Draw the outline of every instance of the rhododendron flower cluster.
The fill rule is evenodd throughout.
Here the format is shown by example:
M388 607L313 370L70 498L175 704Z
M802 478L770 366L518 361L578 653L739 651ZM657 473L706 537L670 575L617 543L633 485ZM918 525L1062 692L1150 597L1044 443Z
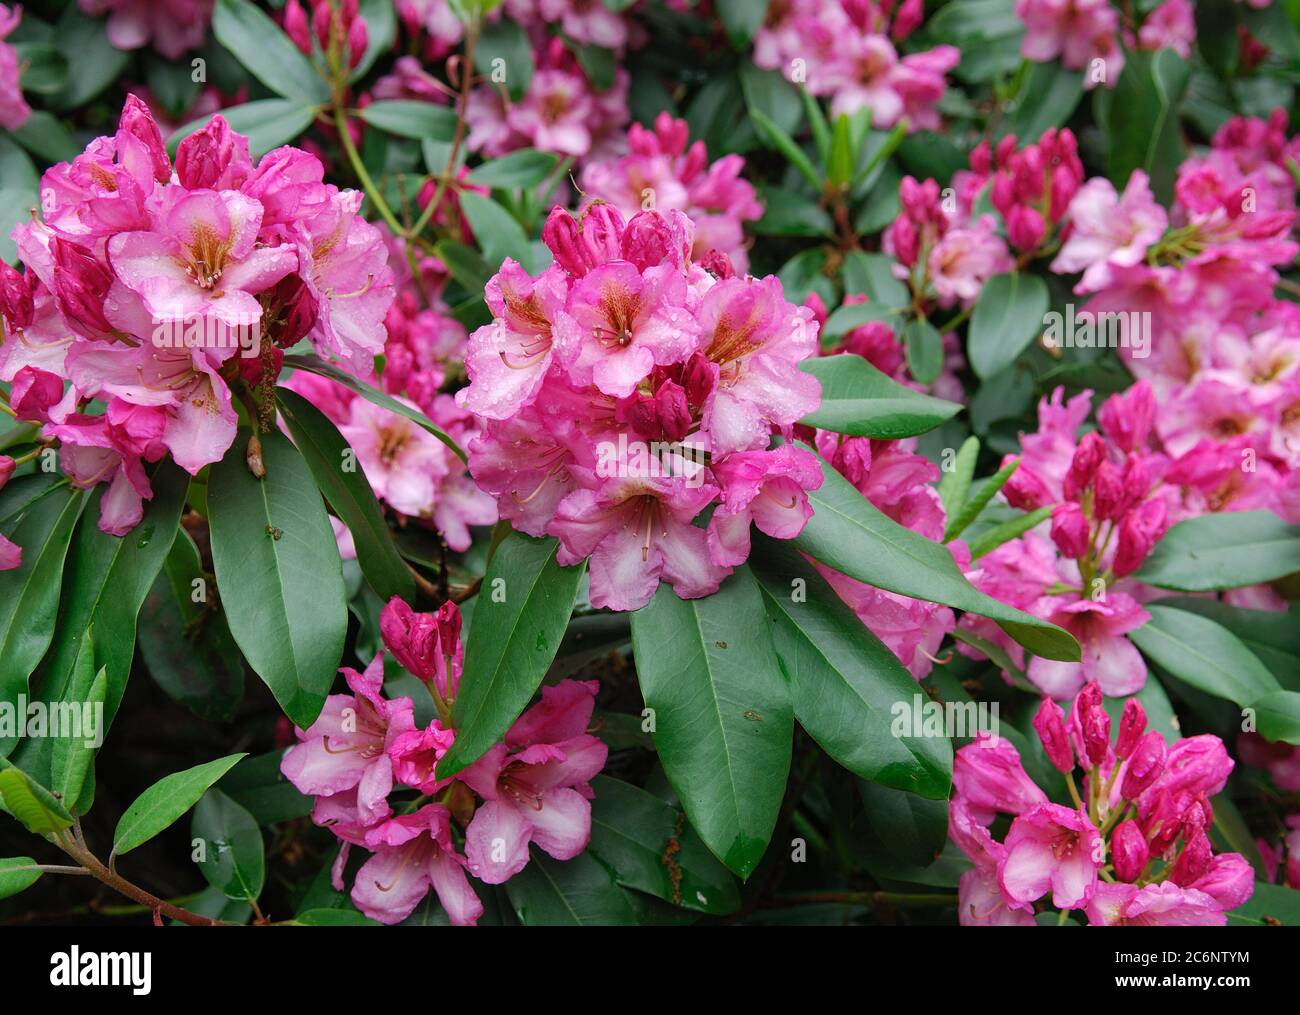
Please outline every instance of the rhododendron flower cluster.
M123 50L133 50L150 44L165 57L174 60L201 46L205 39L213 15L214 0L169 0L165 4L147 0L78 0L81 10L92 15L107 15L107 36L112 45Z
M593 204L578 218L556 208L542 233L556 263L535 279L510 259L487 286L494 321L471 335L466 361L471 384L457 395L458 403L485 420L484 433L470 444L470 466L477 483L496 497L501 514L525 533L557 535L563 565L590 558L592 604L622 610L637 609L651 598L662 576L683 599L709 595L749 553L751 520L773 538L796 536L811 513L805 492L820 485L820 471L811 452L794 446L771 447L773 434L789 436L795 423L819 405L819 383L797 366L817 349L812 311L786 302L779 280L735 276L726 266L720 278L693 262L691 222L678 212L641 212L627 222L611 204ZM717 504L706 530L691 523L711 504Z
M813 94L831 96L831 115L869 110L872 124L886 128L906 120L912 130L938 127L937 104L946 91L945 74L955 67L961 56L955 47L943 45L924 51L900 56L894 44L912 34L923 15L921 0L907 0L901 3L852 3L841 0L801 0L774 5L754 41L754 62L761 67L778 70L797 83L805 83Z
M380 621L384 644L401 665L424 682L439 714L421 729L416 723L412 698L384 695L385 652L381 650L362 673L346 667L341 670L352 694L331 694L319 719L308 729L295 731L298 742L283 755L282 772L300 791L315 798L312 820L335 833L341 844L332 872L333 887L342 892L351 846L362 847L370 854L354 875L350 898L365 915L390 925L408 918L432 887L453 925L474 925L485 911L468 878L502 885L528 864L530 842L560 861L573 858L587 846L591 825L589 781L603 768L608 748L587 732L594 704L595 682L566 681L543 689L541 701L518 718L500 743L454 777L440 778L436 765L456 741L450 718L463 666L460 613L452 602L432 614L418 614L396 597L385 606ZM413 799L392 800L394 792Z
M5 267L4 323L12 338L0 347L0 377L29 396L14 408L64 445L59 464L78 487L110 483L99 526L118 536L135 526L152 491L144 465L168 455L191 475L221 459L236 437L231 388L245 373L262 385L266 357L306 336L321 352L363 365L385 346L384 318L394 294L379 231L356 215L362 195L324 183L319 159L288 146L251 161L246 138L234 133L220 116L181 142L172 163L149 110L133 95L126 103L116 135L95 139L74 161L53 166L42 179L43 217L14 231L27 270L21 276ZM79 411L90 398L106 403L102 415Z
M1055 803L1026 773L1017 750L1008 740L983 735L956 753L949 830L952 840L975 866L960 878L958 916L962 925L1034 925L1035 908L1049 904L1060 911L1083 910L1090 925L1224 925L1226 912L1246 902L1253 890L1253 869L1239 853L1214 853L1207 833L1214 816L1210 798L1222 790L1234 764L1218 737L1204 735L1167 742L1162 732L1149 728L1145 710L1134 697L1125 702L1114 740L1098 684L1087 683L1066 712L1045 698L1034 718L1034 728L1053 767L1064 776L1072 804ZM989 831L998 814L1012 817L1009 830L1001 843ZM1082 770L1082 788L1075 782L1075 766Z

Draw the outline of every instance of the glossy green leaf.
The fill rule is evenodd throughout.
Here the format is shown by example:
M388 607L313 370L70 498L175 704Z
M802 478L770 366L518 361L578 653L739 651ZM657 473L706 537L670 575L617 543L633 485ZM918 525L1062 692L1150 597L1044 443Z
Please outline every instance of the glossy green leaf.
M76 735L53 737L51 788L70 812L78 812L77 804L94 758L95 740L101 739L105 731L100 726L93 730L83 726L70 732ZM94 710L105 702L108 681L106 669L102 667L95 673L93 633L87 630L74 666L69 692L63 699L78 709L83 721L89 716L94 723Z
M519 23L508 18L502 18L494 23L488 23L483 26L475 53L475 65L480 74L490 76L499 68L504 68L505 79L504 83L512 100L521 98L529 86L534 70L533 49L527 35Z
M638 676L644 699L654 718L654 739L663 767L692 824L715 855L740 876L747 878L758 864L774 828L790 764L793 715L791 691L773 649L762 593L753 575L743 566L725 581L718 592L702 599L682 600L664 583L649 604L632 615L632 637Z
M1012 364L1043 329L1045 315L1049 306L1049 296L1046 284L1039 276L1016 272L995 276L987 281L982 288L975 306L968 333L967 350L972 369L982 379L993 377Z
M894 440L925 433L937 427L961 410L959 405L914 391L894 381L859 355L842 354L807 359L800 364L801 370L818 378L823 389L819 409L800 420L804 424L849 435Z
M958 512L966 500L973 476L980 447L979 439L972 435L964 441L949 465L945 459L937 491L950 527Z
M1270 691L1254 701L1250 706L1255 712L1257 730L1266 740L1300 745L1300 692L1288 690Z
M1170 203L1178 169L1187 154L1178 119L1178 107L1189 78L1190 65L1171 49L1163 48L1155 52L1130 51L1125 54L1124 65L1112 97L1113 114L1108 119L1108 175L1117 188L1124 188L1133 170L1142 169L1148 174L1156 201Z
M793 544L808 555L858 580L902 595L940 603L989 617L1018 642L1036 654L1055 659L1078 660L1080 649L1073 637L1061 628L990 598L974 588L959 571L948 549L894 522L865 499L842 475L822 460L823 486L808 495L815 513Z
M381 508L354 452L332 422L309 401L290 389L282 387L277 390L277 401L294 442L309 467L316 484L341 520L347 525L356 546L358 563L374 591L385 601L396 595L409 602L415 599L416 587L413 575L397 551Z
M1270 581L1300 571L1300 526L1288 525L1270 511L1255 511L1206 514L1177 523L1161 540L1136 575L1139 580L1160 587L1179 591L1196 592L1241 587Z
M525 266L530 266L531 254L528 239L518 221L496 202L479 193L466 190L459 195L461 208L487 261L498 264L508 257Z
M113 853L120 856L141 845L169 827L197 803L204 793L246 754L239 753L193 767L167 776L150 786L129 806L118 821L113 838Z
M497 548L489 564L476 603L465 651L464 667L453 712L457 736L455 744L439 762L439 773L446 778L474 761L497 742L532 699L559 649L585 568L582 564L566 568L556 564L557 540L535 539L513 531Z
M251 814L219 789L211 788L206 791L196 805L192 820L192 840L202 840L202 853L198 865L207 882L231 899L254 900L261 894L265 878L265 857L261 830Z
M894 736L895 712L900 706L911 711L919 686L895 656L788 543L762 538L751 555L751 566L759 582L770 621L775 651L791 684L795 719L833 759L854 773L887 786L936 799L946 799L950 785L953 753L947 738Z
M804 178L815 190L820 191L822 184L822 175L803 150L770 116L758 109L750 108L749 114L755 125L760 137L764 139L768 146L779 152Z
M525 868L506 883L505 889L518 920L526 926L629 926L638 923L636 915L624 892L605 867L587 851L566 862L556 861L534 847L531 860Z
M0 259L12 265L17 262L16 246L10 234L14 226L29 220L33 209L39 206L38 191L38 176L30 158L22 148L8 137L0 134Z
M88 17L74 5L68 5L50 37L67 61L67 81L65 89L45 100L48 106L57 111L69 110L85 105L120 76L130 57L128 52L118 49L108 40L105 21Z
M470 171L468 178L469 183L496 189L527 188L539 184L553 171L559 160L554 153L530 149L520 149L484 163Z
M213 563L231 633L247 659L295 725L305 729L317 718L341 661L347 618L341 563L334 533L310 471L297 450L278 430L261 435L266 477L260 480L251 475L244 457L249 434L241 430L223 460L212 467L208 502Z
M358 111L357 115L369 125L398 136L420 140L451 141L455 131L456 116L454 111L447 107L421 101L409 100L386 100L375 102Z
M1015 459L1009 462L991 477L980 484L973 495L967 496L955 514L949 514L949 520L945 530L944 541L949 542L956 538L973 523L1019 467L1019 460Z
M928 385L934 382L942 369L944 358L942 337L932 324L923 318L916 318L907 322L903 328L902 336L908 368L914 379L922 385Z
M277 95L308 105L324 105L330 98L329 87L312 63L269 16L248 0L217 0L212 26L217 40L247 68L250 73Z
M36 866L37 861L31 857L21 856L0 859L0 900L11 897L25 890L37 881L43 874Z
M36 783L23 771L10 765L0 770L0 805L29 831L38 835L47 836L69 827L73 824L71 816L58 800L44 787Z

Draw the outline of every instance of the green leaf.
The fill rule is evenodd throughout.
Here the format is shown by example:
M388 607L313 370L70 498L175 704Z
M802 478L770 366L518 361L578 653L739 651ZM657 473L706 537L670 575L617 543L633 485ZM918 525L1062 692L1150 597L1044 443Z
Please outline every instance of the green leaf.
M746 49L766 18L770 0L717 0L714 6L731 43L737 49Z
M559 649L585 568L582 564L565 568L556 564L557 540L536 539L513 532L501 542L488 565L476 603L465 652L464 667L452 714L457 733L455 744L438 763L440 776L451 776L473 762L498 741L531 700Z
M531 262L531 252L527 237L517 220L500 205L481 194L466 190L459 195L461 207L488 264L499 264L508 257L527 267Z
M1013 114L1005 120L999 135L1014 134L1023 140L1038 139L1048 128L1059 128L1066 125L1083 96L1084 71L1066 68L1057 61L1031 63L1020 89L1018 104Z
M62 486L53 489L30 506L12 529L5 525L7 535L24 550L20 567L0 572L0 702L16 702L19 695L28 692L28 678L49 647L54 630L64 563L74 526L83 508L85 499L82 492Z
M1173 590L1195 592L1242 587L1270 581L1300 571L1300 527L1288 525L1271 512L1262 510L1201 515L1178 523L1162 538L1135 577L1146 583Z
M208 601L212 592L197 547L188 533L182 530L178 534L140 613L139 647L150 676L171 698L205 720L222 722L232 720L243 694L245 668L222 611ZM196 590L203 597L195 603Z
M372 920L355 910L322 908L305 911L295 916L293 923L304 926L381 926L378 921Z
M376 101L358 112L358 116L371 126L398 136L420 140L450 141L455 133L456 115L450 108L416 100Z
M141 845L169 827L197 803L204 793L246 754L238 753L193 767L164 777L145 790L124 812L115 829L113 843L113 853L120 856Z
M800 725L841 765L862 777L897 789L946 801L951 780L952 749L948 739L893 735L894 711L902 704L910 710L919 686L895 656L788 543L761 538L750 561L760 585L772 627L774 648L793 690L794 713Z
M621 780L599 775L593 782L591 852L611 870L618 884L638 890L685 908L713 914L733 913L741 905L735 881L729 871L711 854L679 810L654 795Z
M808 359L800 363L800 369L818 378L822 386L822 399L818 409L801 420L803 424L850 435L892 440L918 435L934 429L960 411L960 405L916 392L894 381L860 356L841 354Z
M259 100L224 109L219 112L228 122L232 130L248 136L250 153L255 158L296 138L308 128L316 118L317 109L297 101L276 98ZM182 126L169 137L167 143L169 152L174 156L181 141L186 137L205 127L216 113L200 117Z
M858 786L869 823L877 839L894 859L906 865L924 868L934 863L943 851L948 835L948 806L946 797L931 799L866 781L860 780Z
M315 67L271 18L248 0L218 0L213 16L213 32L219 42L244 65L250 73L277 95L308 105L323 105L330 100L329 87Z
M1161 49L1155 52L1127 51L1122 72L1113 92L1112 108L1123 113L1109 117L1108 132L1109 138L1108 176L1117 187L1124 188L1134 168L1148 172L1155 199L1163 204L1170 204L1177 172L1187 152L1179 127L1177 110L1190 75L1190 65L1170 49Z
M348 623L340 559L334 534L310 472L298 451L276 430L261 435L266 478L258 480L248 470L244 451L249 435L242 429L222 461L212 467L208 500L214 568L231 633L253 669L268 686L287 715L299 728L308 728L320 712L340 662Z
M829 158L832 141L831 130L821 105L805 85L798 89L808 123L820 158L824 165Z
M1050 517L1052 512L1050 505L1022 515L982 532L967 543L973 560L977 559L1009 541L1018 538Z
M11 132L13 136L24 148L49 162L70 161L80 154L81 149L63 123L51 114L42 110L35 110L21 127Z
M73 736L60 736L54 739L51 788L69 811L76 811L78 801L94 758L94 738L84 726ZM87 630L78 654L69 695L64 699L75 706L81 706L83 716L104 703L108 683L106 669L101 667L96 675L93 668L94 650L91 632ZM101 726L94 731L101 738L104 731Z
M335 381L374 404L406 418L418 424L449 447L462 461L468 463L466 454L455 441L418 410L406 405L333 364L323 361L312 353L285 355L285 367L303 370Z
M911 299L907 286L893 275L894 260L887 255L854 251L845 256L842 269L845 294L866 294L870 301L890 310L899 310L909 307Z
M975 373L982 379L993 377L1012 364L1041 331L1049 304L1047 285L1039 276L1014 272L995 276L985 283L979 295L971 321L967 343L970 362Z
M1258 659L1265 664L1284 687L1300 691L1300 626L1293 611L1281 612L1240 608L1215 600L1184 596L1158 600L1159 604L1201 614L1217 622L1235 634Z
M23 771L6 763L0 774L0 805L33 834L46 836L72 826L72 817L57 799L48 790L36 783Z
M19 894L37 881L42 876L42 871L36 868L37 861L30 857L21 856L0 859L0 900Z
M55 46L43 43L19 42L14 47L20 72L20 86L23 92L45 94L58 93L66 87L68 75L68 60Z
M822 185L822 175L814 165L800 146L774 121L765 113L756 108L749 108L749 114L755 125L761 138L765 140L768 147L774 148L786 158L814 189L820 192Z
M496 22L484 25L475 51L475 65L479 73L490 77L498 66L504 68L506 87L511 98L515 100L522 98L531 81L534 69L532 46L522 27L516 22L506 17ZM501 64L494 63L501 59Z
M414 600L416 593L414 577L397 550L379 504L350 446L330 420L305 398L288 388L281 387L276 391L279 407L296 445L308 465L316 484L338 516L348 527L356 546L358 563L374 591L385 601L397 596L409 602Z
M663 584L649 604L632 615L632 640L641 690L654 718L654 739L664 769L690 820L712 852L743 879L749 877L761 859L775 825L790 763L793 720L791 693L773 650L762 594L753 575L742 566L712 596L695 600L681 600L667 584Z
M553 171L559 160L555 154L533 149L519 149L499 158L486 162L471 170L467 178L470 183L496 189L527 188L539 184Z
M1288 690L1278 690L1270 692L1255 700L1251 705L1256 715L1257 730L1266 740L1300 745L1300 692Z
M30 219L32 212L38 205L38 178L36 170L26 152L9 138L0 133L0 258L11 265L17 263L17 252L16 245L10 235L13 227Z
M264 844L259 826L250 813L216 787L206 790L195 808L191 826L193 839L203 839L203 858L198 861L201 872L210 885L234 900L255 900L261 893L265 878Z
M944 534L944 541L949 542L959 536L980 515L991 500L1001 489L1018 468L1019 458L1009 462L991 477L982 483L975 494L966 499L955 516L949 514L949 521Z
M518 920L526 926L628 926L637 924L636 915L623 889L616 884L610 872L587 851L566 862L557 862L534 847L531 862L506 883L505 889Z
M819 336L824 345L830 339L837 338L869 322L882 321L897 329L901 329L902 324L900 312L871 302L845 304L832 311L820 331Z
M947 548L899 525L868 502L845 478L821 458L824 481L821 488L808 494L815 513L793 544L815 559L855 579L906 596L937 602L990 618L1020 644L1046 658L1074 661L1080 659L1079 645L1069 633L1056 626L990 598L974 588L959 571Z
M828 213L815 200L801 193L795 193L775 187L765 187L762 192L764 212L761 218L752 224L752 230L759 235L780 236L829 237L834 234L834 225Z
M944 355L942 338L937 329L924 318L916 318L907 322L903 329L902 335L908 368L914 379L922 385L930 385L938 376L943 367Z
M66 60L68 69L66 88L47 100L47 106L57 111L65 111L86 105L121 75L130 57L130 53L118 49L109 42L104 21L87 17L73 5L68 5L51 35L55 44Z
M1146 607L1152 619L1128 636L1146 656L1177 678L1214 697L1225 698L1242 707L1250 705L1261 697L1279 689L1277 682L1262 663L1228 630L1207 617L1165 606L1150 604Z
M846 186L854 174L857 152L853 141L850 117L843 113L834 121L830 153L827 163L826 177L829 184L839 187Z
M1257 881L1251 898L1241 906L1227 914L1228 926L1300 926L1300 891L1281 886Z
M965 440L956 455L951 469L945 468L939 482L937 489L946 517L951 521L965 501L969 490L980 448L980 443L977 437L971 436ZM945 532L945 541L949 538Z
M397 28L397 17L395 7L391 0L360 0L359 15L366 23L368 38L366 49L362 59L350 72L349 80L354 82L363 78L381 55L393 49Z
M246 760L220 780L218 788L247 810L261 827L306 816L312 811L313 798L303 794L286 779L281 769L281 763L286 750L278 749Z

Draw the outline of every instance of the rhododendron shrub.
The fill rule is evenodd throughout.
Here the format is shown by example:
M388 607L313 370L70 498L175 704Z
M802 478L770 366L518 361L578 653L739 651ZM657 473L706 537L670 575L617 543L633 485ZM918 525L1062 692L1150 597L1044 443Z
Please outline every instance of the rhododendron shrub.
M0 9L0 923L323 925L801 924L1090 926L1300 924L1300 634L1291 612L1300 588L1300 132L1292 126L1300 31L1293 3L1171 0L191 0L69 0Z

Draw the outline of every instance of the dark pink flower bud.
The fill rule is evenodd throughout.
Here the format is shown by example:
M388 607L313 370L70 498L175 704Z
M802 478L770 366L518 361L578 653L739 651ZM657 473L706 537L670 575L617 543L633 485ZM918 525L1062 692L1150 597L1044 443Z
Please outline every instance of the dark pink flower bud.
M711 363L703 352L695 352L682 368L681 383L687 394L688 403L698 409L703 407L716 384L718 373L718 367Z
M1057 166L1052 171L1050 181L1050 199L1048 212L1052 222L1059 222L1065 215L1069 205L1079 188L1079 181L1070 169L1064 166Z
M1106 521L1117 517L1123 511L1125 498L1122 473L1119 467L1108 461L1102 461L1098 466L1093 477L1093 516L1099 520Z
M320 47L323 51L329 49L332 24L334 20L334 13L330 0L315 0L311 21L313 32Z
M284 30L297 48L307 56L311 56L313 51L311 33L306 13L298 0L288 0L284 10Z
M1110 842L1112 861L1116 877L1123 882L1132 883L1140 877L1149 860L1149 849L1145 836L1136 822L1130 818L1119 824L1113 831Z
M34 311L33 295L27 277L3 261L0 261L0 313L11 332L23 330L32 323Z
M655 404L659 431L667 441L681 441L689 432L693 422L686 391L678 384L670 380L661 385L655 397Z
M70 328L86 338L99 339L111 334L114 330L104 315L104 300L112 281L112 275L87 248L55 236L49 245L54 262L54 293L56 304Z
M891 225L889 231L889 239L895 256L902 265L909 267L914 266L919 255L919 238L913 222L905 215L899 215Z
M1073 502L1064 502L1053 507L1050 533L1053 541L1063 556L1073 559L1081 559L1087 554L1089 545L1090 526L1079 505Z
M1140 702L1135 698L1129 698L1125 703L1121 716L1115 751L1116 756L1122 760L1128 758L1137 746L1148 724L1147 716Z
M659 422L655 399L640 392L635 393L619 401L615 408L615 418L617 422L628 428L635 437L646 440L658 438Z
M1097 468L1106 456L1105 443L1101 436L1093 430L1083 436L1075 450L1070 466L1064 481L1064 493L1068 499L1077 500L1082 492L1089 486Z
M1019 204L1012 207L1007 219L1008 237L1014 247L1022 251L1030 251L1036 249L1042 241L1046 232L1046 227L1042 217L1038 211L1028 206Z
M1061 772L1068 773L1074 769L1074 758L1064 723L1064 712L1049 698L1044 698L1033 719L1033 726L1051 763Z
M1110 719L1103 706L1100 686L1094 681L1088 681L1080 691L1074 703L1076 727L1087 758L1091 765L1096 766L1105 761L1110 748Z
M380 616L380 632L384 643L403 667L422 680L430 680L435 675L440 648L437 624L432 614L416 613L406 602L395 596L384 606Z
M128 94L120 119L118 131L119 157L136 176L140 175L139 170L147 167L147 171L157 183L165 183L170 179L171 167L159 128L147 105L134 94ZM142 161L140 165L135 164L137 159ZM134 143L126 143L128 138Z
M236 155L235 136L224 117L216 114L205 127L182 140L178 146L176 160L176 171L179 182L188 189L214 188Z
M921 22L924 13L922 0L905 0L894 15L890 30L890 36L895 41L902 40L911 34Z
M1044 481L1022 461L1004 485L1001 492L1012 506L1023 511L1032 511L1051 503L1053 499L1051 492ZM1016 456L1009 454L1002 459L1000 468L1005 468Z
M724 252L711 247L700 263L703 268L716 278L720 280L735 277L735 271L729 256ZM816 293L810 293L810 298L815 297ZM823 305L823 314L825 314L825 309Z
M621 257L621 242L624 226L621 214L611 204L597 203L589 207L580 221L567 210L557 205L550 213L542 231L543 242L551 250L556 262L572 276L581 277L594 267Z
M357 17L352 21L347 33L347 43L349 63L349 67L354 69L360 64L366 53L369 41L368 30L366 22L363 18Z
M1134 800L1153 784L1164 769L1167 747L1161 734L1154 730L1145 734L1139 741L1127 763L1127 767L1121 783L1121 794L1124 799Z
M274 299L280 302L282 309L277 319L279 331L273 336L276 345L286 349L293 346L310 332L317 320L319 304L309 288L297 274L290 274L280 281L274 289Z
M1120 524L1116 551L1112 567L1117 577L1124 577L1138 569L1168 528L1168 512L1163 500L1150 500L1140 505L1125 515Z
M820 295L815 291L810 291L804 301L804 306L808 307L813 313L814 318L820 327L824 325L829 316L827 308Z
M15 460L11 457L6 455L0 455L0 489L4 488L15 470L16 466Z
M25 366L18 371L11 384L10 405L19 420L47 423L52 422L50 412L64 397L64 381L54 373L30 366ZM61 423L61 417L52 421Z
M1177 885L1185 887L1189 886L1209 870L1212 854L1211 845L1203 829L1198 827L1186 834L1183 849L1175 861L1169 879Z
M667 215L647 211L638 213L627 224L622 235L620 245L620 256L642 270L666 263L677 265L685 264L689 257L690 248L681 222L673 212Z

